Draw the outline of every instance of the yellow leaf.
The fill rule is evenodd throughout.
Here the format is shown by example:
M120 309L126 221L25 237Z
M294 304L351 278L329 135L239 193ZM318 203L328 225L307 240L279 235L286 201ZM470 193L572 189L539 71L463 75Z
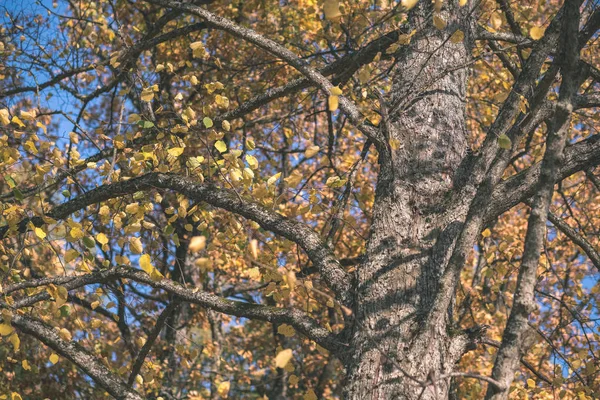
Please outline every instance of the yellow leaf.
M359 72L358 74L358 78L361 84L367 84L370 79L371 75L371 71L369 67L368 66L364 66Z
M10 124L9 113L8 109L0 109L0 121L3 125L7 125Z
M485 238L487 238L491 236L491 232L490 229L486 229L482 232L482 236Z
M47 236L45 232L42 228L38 227L37 226L34 230L35 233L38 238L42 239L42 240L46 238L46 236Z
M43 124L41 122L37 121L36 124L36 126L43 130L44 134L47 134L47 127Z
M416 28L409 33L407 34L403 34L399 35L398 40L398 44L402 45L406 45L410 44L412 38L416 32ZM386 53L390 53L389 49ZM395 52L396 48L394 51L391 52Z
M223 120L222 123L222 127L225 131L229 132L231 128L230 122L226 120Z
M193 50L196 50L200 48L204 48L204 44L200 41L198 41L190 44L190 48Z
M544 36L545 32L545 28L536 26L535 26L530 29L530 35L532 39L537 40L541 39Z
M73 227L70 232L70 235L73 239L78 240L84 237L85 235L85 234L81 229L77 227Z
M15 114L11 120L12 123L14 123L20 127L25 127L25 125Z
M140 266L146 273L150 275L155 268L154 267L151 263L151 257L147 254L142 254L144 255L140 256L139 262Z
M459 6L462 7L466 5L467 4L467 0L459 0Z
M55 299L56 304L59 308L67 302L68 296L68 290L64 287L62 286L58 286L56 291L52 294Z
M21 110L20 113L22 119L25 120L31 121L35 120L36 116L36 114L35 110L30 110L32 111L26 112Z
M330 90L330 94L334 96L338 96L342 95L342 90L338 87L340 86L333 86Z
M272 185L280 178L281 174L280 172L272 176L267 180L267 184L268 186Z
M214 147L221 153L223 153L227 151L227 146L224 141L218 140L220 141L215 142Z
M19 350L20 346L20 339L16 333L13 333L9 338L10 341L13 346L13 350L16 352Z
M141 254L143 250L143 246L141 241L140 238L136 237L132 237L130 238L129 239L129 246L132 253L137 254Z
M254 169L258 168L259 162L258 164L258 160L253 156L248 154L245 157L246 161L250 167L250 168Z
M275 361L276 367L280 368L284 368L292 358L292 350L290 349L284 349L278 353L275 359Z
M527 386L531 389L535 388L536 385L534 380L532 379L527 379Z
M22 360L22 365L23 369L28 371L31 370L31 366L29 364L27 360Z
M303 177L297 170L294 170L289 176L284 179L287 184L292 187L296 186L302 181Z
M502 24L502 17L499 12L496 11L491 14L490 19L491 26L496 30L500 28Z
M303 396L303 400L318 400L315 392L311 389L309 390L308 390L306 394Z
M464 39L464 33L460 30L456 30L450 38L450 41L455 44L461 43Z
M151 280L155 281L156 282L161 280L165 277L155 268L154 267L150 275Z
M221 397L226 398L228 397L228 393L230 389L230 383L229 381L225 381L220 383L217 388L217 392Z
M96 240L102 245L104 245L108 243L109 241L108 237L103 233L98 233L96 236Z
M417 4L419 0L401 0L401 4L406 10L410 10L411 9Z
M228 98L225 96L220 95L216 95L215 98L215 104L217 104L217 106L223 109L224 109L228 108L230 103Z
M154 96L154 92L152 87L149 87L142 90L140 97L142 101L149 102L153 100Z
M310 146L305 150L304 154L306 158L310 158L319 153L320 147L315 145L311 146Z
M0 324L0 335L2 336L6 336L10 334L14 331L14 329L11 325L7 324Z
M22 397L20 396L21 395L15 392L12 392L11 396L11 400L22 400Z
M324 4L323 5L323 9L325 16L326 19L332 21L336 21L340 19L342 15L339 8L339 1L337 0L325 0Z
M204 45L201 41L197 41L190 44L190 48L192 49L194 58L202 58L207 55Z
M95 301L91 303L90 308L91 306L92 310L94 310L100 305L100 301Z
M98 319L94 318L93 320L92 318L91 324L92 328L96 329L104 325L104 322Z
M250 242L250 247L251 253L254 259L257 259L258 257L258 242L256 239L252 239Z
M79 256L79 252L78 251L74 249L69 249L65 254L64 258L66 263L68 263L75 259Z
M439 16L438 15L434 15L433 19L433 23L436 28L440 30L441 30L445 29L447 24L445 20Z
M339 103L339 98L338 96L330 95L328 98L328 105L329 111L335 111L338 109Z
M65 328L63 328L59 330L59 333L58 333L61 338L66 341L70 341L72 338L72 336L70 332Z
M183 153L184 149L183 147L175 147L167 150L168 154L174 157L178 157L179 156Z
M206 244L206 237L204 236L196 236L191 238L188 248L192 253L195 253L201 251L205 248Z
M294 336L295 332L294 328L289 325L285 324L283 324L278 327L278 333L282 335L287 337L291 337Z
M337 176L332 176L334 177L329 177L326 182L327 187L336 188L342 187L345 184L347 180L341 178Z
M49 358L49 360L52 364L56 364L59 360L59 356L55 353L52 353Z
M139 208L139 204L138 202L134 202L134 203L127 204L125 208L125 211L130 214L135 214L138 212Z

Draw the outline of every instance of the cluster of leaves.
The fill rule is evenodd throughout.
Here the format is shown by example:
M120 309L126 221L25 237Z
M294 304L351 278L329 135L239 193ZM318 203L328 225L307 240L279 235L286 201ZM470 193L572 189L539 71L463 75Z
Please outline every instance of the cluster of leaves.
M270 398L277 395L308 399L340 397L343 370L325 348L297 332L290 324L266 322L223 314L191 301L175 305L178 296L158 284L171 280L193 294L208 293L245 303L303 310L333 333L342 331L344 310L311 270L309 259L296 243L262 228L259 222L220 209L169 189L144 187L103 193L98 187L128 182L147 174L176 174L206 187L222 188L293 220L305 222L323 237L350 272L362 253L368 233L377 169L376 152L362 152L366 140L338 110L341 94L354 101L366 119L377 125L380 106L373 90L388 91L395 57L416 33L402 30L413 1L377 1L213 2L209 10L283 44L317 70L335 64L327 73L335 86L327 93L310 86L295 69L249 43L210 26L198 17L145 2L98 0L5 8L0 31L0 285L2 301L0 394L7 398L67 397L102 398L106 389L91 383L66 358L12 327L11 321L22 309L56 328L61 339L77 342L141 393L168 398ZM597 313L600 287L593 282L598 270L561 229L552 229L539 270L538 309L531 318L533 341L513 390L514 398L534 393L537 398L588 396L600 385ZM508 315L526 228L526 208L518 208L503 216L485 231L463 275L456 306L461 325L489 323L489 342L460 361L466 369L489 370ZM510 67L529 57L530 43L542 37L544 26L560 5L558 1L532 0L514 4L510 23L497 2L487 0L478 5L478 25L491 34L508 34L512 21L522 26L524 41L503 47L492 41L476 41L469 90L468 117L472 149L477 150L516 78ZM565 224L598 248L600 186L582 172L562 182L551 211ZM539 127L515 156L507 175L515 174L542 159L545 131ZM110 272L117 267L141 269L150 277L146 283L127 276L70 287L76 277ZM572 140L594 134L598 121L597 108L576 113L570 135ZM354 65L350 57L392 30L403 33ZM480 398L485 388L481 381L458 380L459 398ZM593 66L598 64L598 45L594 41L583 49L582 58ZM149 338L153 344L139 368L134 367ZM466 34L455 30L450 40L461 43ZM435 27L449 29L441 16L436 16ZM499 137L500 147L510 147L510 138Z

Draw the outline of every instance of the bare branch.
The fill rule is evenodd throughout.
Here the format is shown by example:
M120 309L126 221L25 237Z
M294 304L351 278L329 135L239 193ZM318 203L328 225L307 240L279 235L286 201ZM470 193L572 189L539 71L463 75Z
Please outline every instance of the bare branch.
M174 300L165 307L156 321L154 328L148 336L134 363L127 383L131 386L134 382L136 377L140 372L146 357L157 338L164 327L166 320L179 305L180 301Z
M550 212L548 214L548 218L556 228L562 232L572 241L577 245L585 252L596 268L600 271L600 255L592 245L583 235L579 234L576 230L571 227L562 219Z

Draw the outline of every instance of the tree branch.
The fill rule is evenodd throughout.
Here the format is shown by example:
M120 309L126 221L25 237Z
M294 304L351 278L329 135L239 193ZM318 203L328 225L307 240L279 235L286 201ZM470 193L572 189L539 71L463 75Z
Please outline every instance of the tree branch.
M590 260L594 265L599 272L600 270L600 255L594 248L590 242L582 235L581 235L574 229L570 226L562 219L550 212L548 214L548 220L550 220L554 226L564 234L574 243L580 247L586 254Z
M154 288L163 290L183 301L196 304L223 313L234 316L276 323L285 323L292 326L298 331L321 346L337 354L346 349L345 345L338 339L337 335L322 327L304 312L293 308L284 308L246 303L238 301L229 300L210 293L186 288L168 279L154 281L143 271L128 269L121 274L121 276L150 286Z
M154 328L148 336L142 348L138 354L132 369L127 383L131 386L134 382L136 377L140 372L146 357L155 341L162 330L167 319L180 303L179 301L175 300L168 304L161 313L155 324Z
M24 333L34 337L58 353L72 362L89 376L110 394L117 399L130 400L142 400L143 397L131 389L95 357L82 347L76 343L67 341L60 337L56 330L37 319L22 314L14 313L11 321L12 325Z
M217 29L224 31L255 45L260 48L278 57L296 69L323 91L329 95L331 89L333 85L328 79L315 69L311 67L292 52L274 41L259 34L253 30L239 26L229 19L215 15L204 8L193 4L177 2L165 0L146 0L150 3L172 8L190 13L202 18L208 25ZM375 143L381 144L383 139L378 129L363 122L363 118L357 106L345 97L340 95L339 100L340 108L347 116L351 123Z
M500 382L502 387L487 386L486 400L500 400L506 398L519 362L523 335L528 328L528 317L535 307L534 291L537 279L537 270L541 252L546 235L546 222L554 190L554 186L559 174L573 110L573 100L578 88L577 79L577 70L579 55L579 48L571 43L577 43L580 17L578 0L566 0L564 8L565 12L561 37L561 49L564 59L561 68L562 79L556 111L547 136L546 149L541 163L539 177L536 187L536 194L533 199L524 246L522 261L519 270L512 308L503 334L501 346L498 351L492 372L492 378Z
M535 185L539 178L541 163L536 164L498 184L492 194L486 214L485 222L490 222L503 213L532 196L535 192ZM578 172L600 164L600 137L594 135L589 138L579 142L566 148L563 161L558 172L556 183Z

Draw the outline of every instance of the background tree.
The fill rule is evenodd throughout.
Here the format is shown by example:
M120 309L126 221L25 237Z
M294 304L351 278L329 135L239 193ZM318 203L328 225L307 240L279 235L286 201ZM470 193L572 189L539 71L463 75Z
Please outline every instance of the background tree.
M321 399L570 398L591 399L600 397L598 303L600 177L594 168L600 163L598 37L600 10L596 1L415 0L389 1L195 1L68 0L63 2L9 2L3 6L0 33L0 267L1 353L0 398L239 399Z

